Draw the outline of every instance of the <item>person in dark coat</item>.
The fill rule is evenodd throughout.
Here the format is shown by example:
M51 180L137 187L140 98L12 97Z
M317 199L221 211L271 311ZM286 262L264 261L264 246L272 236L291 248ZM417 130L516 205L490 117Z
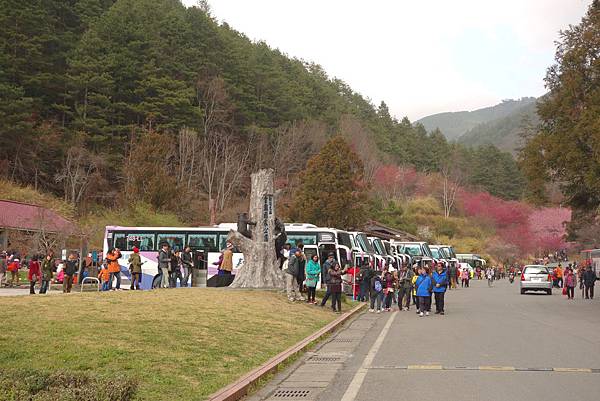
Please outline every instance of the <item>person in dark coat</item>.
M193 269L193 258L191 249L188 245L184 250L184 251L181 255L181 259L182 265L184 272L184 276L182 284L182 287L187 287L189 280L192 275Z
M63 293L70 293L72 288L74 275L78 272L78 261L77 256L73 253L69 254L69 255L64 268L63 289Z
M41 283L40 294L44 294L48 291L50 283L52 279L55 266L55 261L52 253L50 250L44 258L42 262L41 269Z
M331 266L328 271L329 276L329 280L328 289L331 295L332 299L332 308L333 312L341 313L341 303L342 281L342 275L345 274L345 271L341 269L339 264L336 260Z
M331 295L330 289L328 285L329 283L329 272L334 263L338 263L335 259L335 255L333 252L329 252L327 260L323 264L323 277L324 281L327 286L326 293L324 297L321 302L320 306L323 307L325 306L327 301Z
M584 272L582 278L585 290L585 299L593 299L594 295L594 288L597 278L595 273L589 265Z

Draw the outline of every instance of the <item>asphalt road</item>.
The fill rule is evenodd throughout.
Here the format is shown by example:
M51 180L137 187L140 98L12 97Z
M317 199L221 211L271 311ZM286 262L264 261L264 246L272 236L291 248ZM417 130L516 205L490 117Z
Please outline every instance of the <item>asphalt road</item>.
M277 392L296 387L308 391L302 399L325 400L405 400L416 401L432 399L450 401L485 400L600 401L600 300L582 300L579 290L574 301L567 301L559 289L551 296L533 293L520 296L518 282L511 285L505 279L489 289L486 281L472 281L472 288L453 290L446 294L446 316L417 317L415 311L375 314L365 313L314 353L282 375L259 399L294 399ZM311 365L309 361L319 355L339 357L330 364ZM299 374L315 383L295 381L294 376Z

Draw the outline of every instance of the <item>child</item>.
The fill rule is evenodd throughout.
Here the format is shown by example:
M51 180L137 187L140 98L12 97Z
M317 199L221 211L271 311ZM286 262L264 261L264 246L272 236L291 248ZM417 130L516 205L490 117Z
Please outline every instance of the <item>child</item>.
M418 300L418 309L420 317L429 316L429 311L431 304L432 281L425 268L418 269L419 275L415 283L416 293Z
M110 287L109 289L110 274L109 272L106 264L103 264L102 268L99 273L98 277L102 283L102 291L109 291Z
M378 272L376 272L371 279L370 290L370 307L369 312L375 312L375 301L377 304L377 313L381 313L381 307L383 296L383 285L382 280Z
M306 284L308 291L308 298L307 302L310 304L316 304L315 296L316 294L316 288L319 278L321 272L321 268L318 261L319 258L317 254L314 254L308 262L306 266Z

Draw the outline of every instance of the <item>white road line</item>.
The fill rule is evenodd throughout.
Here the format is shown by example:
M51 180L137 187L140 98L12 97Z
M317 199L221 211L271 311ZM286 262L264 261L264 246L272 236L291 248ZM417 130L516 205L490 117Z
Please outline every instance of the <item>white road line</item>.
M368 353L361 366L356 373L341 400L342 401L354 401L357 395L368 372L370 367L388 332L390 327L398 313L392 313L390 317Z

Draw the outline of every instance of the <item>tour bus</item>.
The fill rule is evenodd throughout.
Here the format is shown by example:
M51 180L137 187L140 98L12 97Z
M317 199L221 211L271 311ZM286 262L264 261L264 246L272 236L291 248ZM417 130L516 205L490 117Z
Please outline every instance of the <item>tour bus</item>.
M593 271L595 272L597 277L600 278L600 249L589 249L581 251L582 262L585 267L591 266Z
M384 243L389 243L391 249L391 253L401 259L402 263L406 265L407 266L412 266L412 258L407 254L403 252L403 247L400 245L394 242L394 240L390 240L388 241L384 241Z
M480 268L484 268L486 264L486 261L478 255L476 254L456 254L457 259L462 263L467 263L473 267L475 268L479 267Z
M392 256L394 259L399 269L403 264L407 264L408 266L408 261L405 257L405 255L399 254L395 246L392 246L391 242L388 240L382 240L382 242L388 254Z
M377 256L375 250L372 245L365 233L355 231L350 233L354 239L355 245L355 249L360 249L360 253L356 254L359 255L364 259L368 255L370 266L374 268L379 268L380 263L382 262L382 258Z
M172 249L183 250L187 245L192 249L195 266L199 268L200 274L199 286L212 285L215 279L211 280L217 273L217 265L220 255L220 251L226 248L227 237L229 232L229 227L212 226L208 227L133 227L107 226L104 238L103 251L105 256L113 247L121 250L122 256L119 260L121 267L122 276L126 281L130 279L127 261L135 246L139 248L142 261L142 288L147 289L159 286L160 280L158 265L158 253L163 243L168 243ZM243 254L234 248L233 261L233 275L243 263Z
M459 263L460 263L457 257L453 247L448 245L438 245L439 247L443 249L448 256L449 258L449 262L454 264L454 265L458 267Z
M447 269L450 265L450 257L442 247L438 245L430 245L429 247L432 253L434 260L435 258L438 262L442 262Z
M409 255L412 259L412 261L420 266L427 264L432 265L435 261L427 243L425 242L409 242L395 241L395 240L391 243L395 244L400 251Z
M380 238L371 236L367 238L371 243L376 252L376 254L380 256L383 260L385 265L389 266L391 271L395 270L394 265L396 261L395 257L388 253L383 242Z

